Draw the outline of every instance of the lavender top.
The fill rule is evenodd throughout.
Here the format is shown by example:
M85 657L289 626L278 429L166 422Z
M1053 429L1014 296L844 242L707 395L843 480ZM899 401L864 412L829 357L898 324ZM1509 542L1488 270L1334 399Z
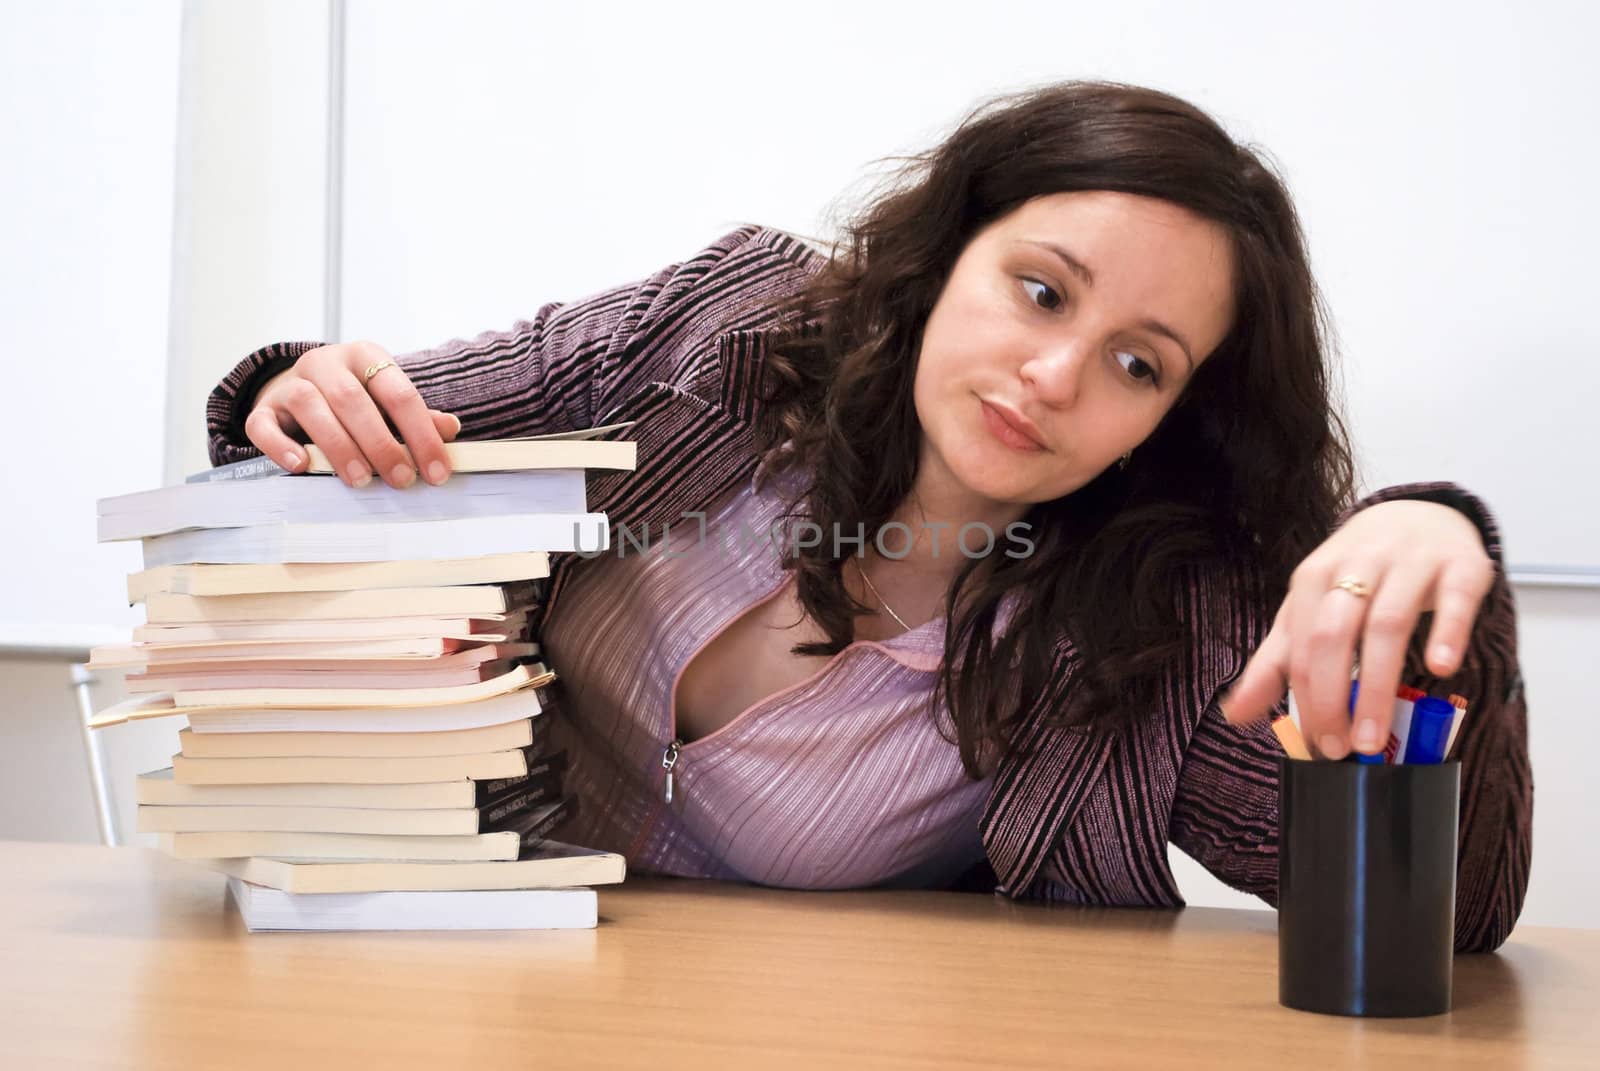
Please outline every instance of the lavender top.
M663 754L676 734L670 696L690 658L752 607L780 592L793 578L780 567L781 542L770 535L791 484L772 481L758 490L752 481L708 509L703 539L692 522L673 528L670 548L654 532L649 550L613 548L575 570L570 590L544 625L545 660L562 676L562 710L551 728L553 746L566 748L571 765L567 785L579 808L560 838L624 853L634 870L812 889L881 885L945 885L984 857L978 824L989 784L966 778L955 746L941 736L927 707L945 641L942 616L884 641L855 641L805 681L758 701L719 730L681 746L674 768L674 800L665 802Z

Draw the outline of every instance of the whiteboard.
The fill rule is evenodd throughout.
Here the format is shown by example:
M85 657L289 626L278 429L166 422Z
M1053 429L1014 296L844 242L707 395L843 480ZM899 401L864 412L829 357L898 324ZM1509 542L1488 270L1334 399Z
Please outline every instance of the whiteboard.
M1365 487L1447 478L1484 497L1500 520L1512 564L1600 567L1600 513L1585 469L1600 452L1600 366L1591 249L1600 248L1600 153L1593 135L1600 89L1588 52L1600 19L1580 4L1351 4L1308 12L1267 3L1051 5L1033 3L809 4L804 10L731 3L632 5L421 4L350 0L348 18L341 336L375 339L396 353L507 326L549 300L576 297L650 273L746 220L828 237L834 199L862 194L878 157L929 147L976 102L995 92L1070 77L1104 77L1167 89L1209 110L1238 138L1267 147L1296 197L1343 358L1344 390Z
M5 513L0 529L0 648L74 648L125 640L138 616L126 606L122 574L138 567L138 546L95 544L95 498L161 483L178 102L181 3L166 0L141 4L11 4L0 8L0 199L0 343L6 381L6 456L0 472Z

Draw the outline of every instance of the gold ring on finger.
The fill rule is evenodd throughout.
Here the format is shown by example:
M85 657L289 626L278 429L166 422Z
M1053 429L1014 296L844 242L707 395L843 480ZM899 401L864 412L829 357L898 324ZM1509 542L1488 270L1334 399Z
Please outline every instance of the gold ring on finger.
M1367 585L1354 576L1347 576L1337 580L1330 590L1338 589L1360 598L1365 598L1371 595L1372 589Z
M364 371L364 382L370 381L374 376L383 370L394 366L393 360L385 360L368 366Z

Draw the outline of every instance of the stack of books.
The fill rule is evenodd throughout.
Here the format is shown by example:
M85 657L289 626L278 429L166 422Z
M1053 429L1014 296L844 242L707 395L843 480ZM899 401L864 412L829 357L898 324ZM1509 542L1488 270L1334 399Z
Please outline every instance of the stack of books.
M198 473L184 484L99 501L99 539L142 541L145 569L128 577L128 599L146 610L129 644L94 649L90 666L124 669L130 698L95 717L96 728L142 717L186 716L171 766L138 777L138 831L159 834L164 851L227 873L234 901L250 929L541 928L594 926L598 915L594 886L623 880L621 856L552 842L548 834L572 813L561 787L566 757L547 748L551 682L528 616L549 575L549 553L604 550L609 540L607 518L586 508L587 469L633 470L635 443L592 438L617 426L558 436L449 444L455 474L442 485L347 487L313 446L309 474L289 475L264 458Z

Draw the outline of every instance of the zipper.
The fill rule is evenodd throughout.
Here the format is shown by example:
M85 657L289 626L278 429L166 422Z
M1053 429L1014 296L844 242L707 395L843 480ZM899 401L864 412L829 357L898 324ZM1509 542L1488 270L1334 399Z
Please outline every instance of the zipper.
M661 761L661 766L665 772L664 791L664 799L667 804L673 803L674 787L674 769L677 763L680 749L683 743L680 739L675 738L665 747Z

